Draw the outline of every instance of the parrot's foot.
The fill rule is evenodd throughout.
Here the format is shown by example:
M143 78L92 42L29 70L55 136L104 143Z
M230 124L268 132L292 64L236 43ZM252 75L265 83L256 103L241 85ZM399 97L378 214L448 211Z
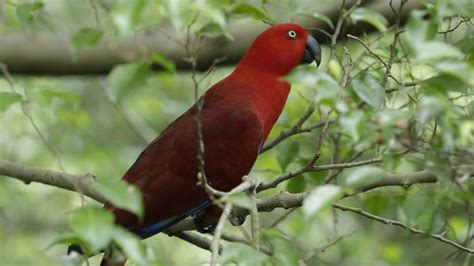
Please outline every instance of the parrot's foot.
M204 212L203 212L196 215L193 220L197 231L204 234L205 233L210 233L214 231L216 227L216 223L211 222L208 217L207 218Z

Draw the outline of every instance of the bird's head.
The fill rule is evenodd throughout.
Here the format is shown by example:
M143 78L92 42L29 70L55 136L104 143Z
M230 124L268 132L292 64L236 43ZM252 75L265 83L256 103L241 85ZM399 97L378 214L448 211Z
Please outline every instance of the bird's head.
M295 67L300 64L307 64L315 61L318 66L321 60L321 49L319 43L300 26L296 24L289 23L273 25L257 37L240 62L238 68L245 69L251 69L260 72L267 72L281 76L285 75Z

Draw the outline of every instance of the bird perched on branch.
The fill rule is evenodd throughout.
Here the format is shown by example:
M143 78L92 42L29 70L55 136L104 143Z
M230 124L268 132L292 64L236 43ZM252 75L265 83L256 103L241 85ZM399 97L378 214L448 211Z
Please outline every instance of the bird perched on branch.
M319 65L321 58L321 50L318 42L299 25L287 23L275 25L266 30L257 37L233 72L227 77L213 85L201 98L202 106L200 111L196 103L166 128L140 155L136 161L122 178L139 188L143 196L144 208L144 218L140 220L129 212L116 208L109 203L104 206L115 214L116 223L144 238L154 235L185 218L203 211L212 206L212 201L202 186L197 185L200 162L198 158L199 144L197 115L199 119L204 147L203 162L205 176L210 186L221 191L228 191L240 184L243 176L248 174L272 128L281 113L290 90L290 84L282 79L286 75L299 64L307 64L315 61Z

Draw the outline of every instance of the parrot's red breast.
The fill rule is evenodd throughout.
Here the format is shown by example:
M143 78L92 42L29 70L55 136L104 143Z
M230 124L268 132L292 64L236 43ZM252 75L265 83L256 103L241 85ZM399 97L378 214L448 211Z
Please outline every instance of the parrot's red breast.
M215 84L202 96L203 104L200 116L204 146L205 173L211 186L219 190L228 191L242 182L241 178L250 171L271 129L282 111L290 89L290 84L281 78L303 61L319 60L320 50L310 40L315 42L302 27L294 24L279 24L268 29L257 37L236 68L229 76ZM143 230L171 218L189 214L201 206L208 207L209 198L205 191L197 185L198 161L198 137L195 117L198 108L194 105L167 127L140 155L136 161L123 177L126 181L139 187L142 192L145 212L141 223L134 215L106 204L116 217L116 223L136 232ZM156 230L141 235L146 237L160 230Z

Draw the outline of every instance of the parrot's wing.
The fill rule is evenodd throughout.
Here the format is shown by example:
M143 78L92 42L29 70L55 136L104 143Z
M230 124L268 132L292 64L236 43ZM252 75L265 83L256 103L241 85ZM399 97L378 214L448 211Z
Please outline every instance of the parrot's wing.
M130 229L137 230L156 225L171 218L172 222L156 227L152 233L156 233L176 222L176 217L184 218L202 210L199 206L204 206L209 200L207 193L197 185L197 175L199 162L197 158L198 150L198 137L195 117L196 112L195 108L191 108L167 128L162 134L145 149L134 164L125 175L123 179L138 186L142 192L145 209L145 216L143 222L139 224L136 217L128 212L107 206L114 211L118 223ZM201 114L201 120L203 139L205 146L205 171L210 185L217 189L227 191L241 183L241 178L249 172L256 159L262 144L263 127L259 118L248 106L245 102L233 101L226 101L220 105L204 105Z

